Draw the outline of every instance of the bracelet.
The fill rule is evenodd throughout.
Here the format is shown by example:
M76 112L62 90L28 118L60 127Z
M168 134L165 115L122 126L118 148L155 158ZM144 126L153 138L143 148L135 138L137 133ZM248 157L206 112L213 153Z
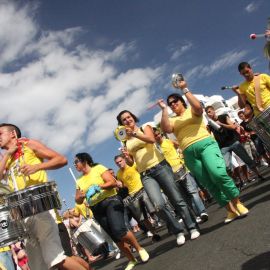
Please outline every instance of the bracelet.
M183 94L185 94L189 92L189 89L187 88L183 88L185 89L182 89Z

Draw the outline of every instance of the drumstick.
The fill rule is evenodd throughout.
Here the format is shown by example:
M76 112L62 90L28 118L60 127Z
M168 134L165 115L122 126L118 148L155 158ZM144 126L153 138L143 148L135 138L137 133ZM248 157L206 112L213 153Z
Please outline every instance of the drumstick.
M18 191L18 188L16 180L14 173L13 167L12 169L11 167L10 171L13 184L14 190L17 191Z
M158 102L155 103L147 107L147 110L151 110L152 109L158 105Z
M74 181L76 186L77 186L77 180L71 168L69 166L69 170L72 177Z
M255 40L253 39L260 38L266 37L266 34L257 34L254 33L250 34L250 39Z

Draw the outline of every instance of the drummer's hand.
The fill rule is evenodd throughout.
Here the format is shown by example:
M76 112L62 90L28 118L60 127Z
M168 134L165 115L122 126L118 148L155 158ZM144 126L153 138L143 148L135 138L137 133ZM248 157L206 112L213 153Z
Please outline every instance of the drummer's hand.
M25 175L28 176L35 173L35 172L39 171L39 165L37 164L32 165L26 164L22 165L20 168L20 172Z
M85 199L85 192L80 189L76 189L76 198L83 200Z
M157 103L162 110L165 109L166 109L167 106L163 99L159 99L157 102Z

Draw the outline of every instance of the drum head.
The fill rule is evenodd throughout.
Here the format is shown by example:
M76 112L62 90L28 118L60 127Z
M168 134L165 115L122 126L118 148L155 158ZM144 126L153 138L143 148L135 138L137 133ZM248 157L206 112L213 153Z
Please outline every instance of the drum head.
M122 141L126 141L127 139L127 137L126 130L124 126L118 126L115 131L114 134L117 140Z

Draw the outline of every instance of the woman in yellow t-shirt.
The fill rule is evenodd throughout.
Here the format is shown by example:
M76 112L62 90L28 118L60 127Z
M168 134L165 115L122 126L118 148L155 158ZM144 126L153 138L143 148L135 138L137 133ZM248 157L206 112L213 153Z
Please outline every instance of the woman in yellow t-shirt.
M203 120L203 109L200 101L188 90L186 81L182 80L183 81L178 81L175 87L181 89L190 105L189 109L182 96L176 93L168 96L167 101L168 105L176 115L175 117L169 118L168 114L167 107L163 100L159 100L159 104L162 110L161 127L164 132L169 133L174 133L179 143L180 148L183 152L185 163L191 172L202 185L208 189L208 190L219 204L226 207L228 211L225 223L228 223L240 216L245 216L249 212L239 200L239 191L235 185L233 180L228 176L224 160L217 143L208 132Z
M192 239L199 238L200 234L196 227L196 224L193 220L187 205L182 196L174 180L173 172L170 166L155 145L155 138L151 126L147 125L142 129L137 126L138 118L129 111L125 110L119 113L117 117L118 123L120 125L125 125L128 137L126 143L126 148L121 149L129 167L132 166L135 161L137 169L141 176L141 180L146 191L150 199L156 208L156 212L161 219L165 220L168 227L177 237L177 245L183 245L185 242L184 229L183 224L178 222L171 212L166 206L165 201L162 195L161 188L167 196L177 212L183 219L188 231L189 231Z
M129 260L129 262L126 269L131 269L138 263L132 254L129 245L132 245L138 252L142 261L145 262L149 260L149 255L146 250L141 247L133 233L126 227L124 217L124 207L121 198L117 195L116 188L116 181L106 167L100 164L94 163L91 157L88 153L79 153L75 155L74 164L77 171L81 172L82 176L77 181L76 197L75 198L77 204L82 204L86 198L94 216L97 221L115 242L123 253L124 253Z

